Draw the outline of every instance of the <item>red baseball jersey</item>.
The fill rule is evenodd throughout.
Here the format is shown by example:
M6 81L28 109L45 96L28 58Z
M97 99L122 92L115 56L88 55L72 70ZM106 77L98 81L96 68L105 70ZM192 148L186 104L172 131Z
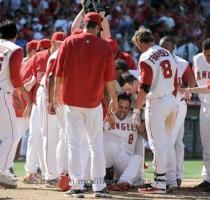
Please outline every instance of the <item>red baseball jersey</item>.
M61 91L61 96L64 104L73 106L91 108L98 106L102 102L104 90L104 86L105 82L115 80L116 77L114 63L114 59L111 47L107 42L100 38L92 34L88 33L82 33L80 34L72 35L67 38L62 44L59 51L58 56L55 62L56 67L56 71L55 75L62 78Z
M13 106L17 117L22 117L22 115L25 109L27 104L26 103L22 95L15 89L13 93ZM32 68L30 64L33 60L34 59L30 58L28 59L24 59L22 62L21 68L20 71L20 76L23 83L25 83L31 80L32 74ZM28 92L31 101L33 100L33 96L31 91Z
M28 67L32 67L32 72L36 79L36 83L34 87L32 89L33 97L33 101L35 104L36 100L36 93L38 88L40 84L40 82L46 71L46 67L48 59L50 55L50 53L49 49L45 50L44 50L37 53L36 54L33 58L33 61L29 64L33 65Z

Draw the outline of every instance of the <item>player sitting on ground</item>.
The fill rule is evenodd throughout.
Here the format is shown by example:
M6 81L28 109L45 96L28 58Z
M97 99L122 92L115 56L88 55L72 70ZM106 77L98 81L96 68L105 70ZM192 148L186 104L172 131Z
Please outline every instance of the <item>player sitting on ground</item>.
M104 134L106 165L107 168L114 167L114 179L118 180L117 184L112 184L110 187L111 190L125 191L128 190L135 180L138 174L139 170L139 166L142 165L142 161L143 159L141 155L135 153L138 132L132 123L132 112L130 111L131 107L131 100L129 96L125 94L118 95L118 111L114 115L115 121L115 125L112 129L109 125L109 115L105 120L105 134ZM143 141L142 144L143 147Z

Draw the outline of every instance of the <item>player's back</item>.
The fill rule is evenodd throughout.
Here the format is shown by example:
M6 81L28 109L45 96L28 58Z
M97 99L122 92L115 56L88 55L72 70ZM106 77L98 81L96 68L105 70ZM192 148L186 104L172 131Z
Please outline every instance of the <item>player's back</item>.
M0 87L6 91L11 92L13 91L13 88L10 77L10 71L9 66L10 58L14 51L20 48L20 47L13 43L9 41L1 39L0 42Z
M165 49L160 47L161 46L153 46L141 55L140 60L140 64L141 66L141 62L145 62L148 66L149 65L152 71L152 80L150 92L148 93L147 98L155 98L162 97L173 92L175 88L174 86L176 75L177 65L171 53Z

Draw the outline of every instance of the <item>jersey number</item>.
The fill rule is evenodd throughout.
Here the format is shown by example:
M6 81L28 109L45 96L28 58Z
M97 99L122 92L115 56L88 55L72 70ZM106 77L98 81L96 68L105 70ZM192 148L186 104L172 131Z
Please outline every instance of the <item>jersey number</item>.
M1 71L3 59L4 58L0 56L0 71Z
M129 134L128 140L128 144L132 144L133 142L133 134Z
M164 78L167 78L165 79L170 78L172 77L172 71L170 62L167 60L165 60L161 62L160 65L161 66Z

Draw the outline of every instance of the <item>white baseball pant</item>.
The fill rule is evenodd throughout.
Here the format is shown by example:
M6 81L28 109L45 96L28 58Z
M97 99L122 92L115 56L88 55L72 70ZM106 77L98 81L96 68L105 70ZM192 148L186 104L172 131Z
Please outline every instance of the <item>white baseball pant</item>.
M63 106L56 108L56 115L58 123L59 131L59 137L56 152L57 167L57 171L59 175L65 172L68 172L68 159L65 158L68 158L68 152L67 141L67 137L65 129L65 121L64 110Z
M177 115L172 131L170 135L168 133L168 141L170 145L171 148L168 149L167 169L166 178L166 184L169 185L176 184L177 182L177 178L182 178L183 171L184 151L184 145L182 140L183 138L183 133L184 123L187 111L187 106L185 101L178 101L177 99Z
M148 99L146 100L145 117L146 128L148 135L148 141L151 149L153 153L153 168L155 173L161 175L157 178L164 180L162 181L154 181L152 186L162 189L166 189L165 174L167 170L167 151L173 147L169 144L167 134L172 134L168 132L171 130L167 130L166 125L167 118L172 114L170 113L176 113L177 106L175 97L173 94L169 94L159 98Z
M1 122L0 131L0 174L4 173L8 168L12 166L14 158L14 151L16 151L17 146L16 137L17 139L16 124L16 118L14 109L11 101L12 97L11 94L0 89L0 103L1 101L0 111L1 115L0 116L0 124Z
M139 166L142 166L143 161L142 157L138 154L136 154L130 155L122 151L121 150L119 144L116 142L109 139L107 141L105 138L105 144L104 149L105 147L106 168L114 167L114 179L117 179L119 183L122 182L128 182L131 186L136 179L136 178L139 172Z
M86 108L70 106L65 105L65 118L68 141L69 155L69 173L72 180L71 183L73 189L83 189L84 183L84 179L85 169L82 165L82 156L83 158L82 151L83 151L82 144L85 140L86 136L87 138L91 156L91 178L94 182L93 183L93 191L99 191L105 188L106 184L104 183L105 169L105 161L103 143L103 115L102 108L101 104L94 108Z
M46 172L44 163L43 154L43 143L41 135L41 127L42 121L40 111L37 105L33 104L30 118L29 123L29 128L28 145L27 149L26 160L25 169L27 174L36 173L37 171L37 166L38 164L42 172L42 175L45 176L45 172Z
M58 123L56 115L49 114L47 108L47 93L46 88L40 85L37 91L37 106L39 111L40 109L41 125L41 133L43 144L43 157L46 171L45 178L46 180L50 180L58 178L56 153L56 149L57 147L59 134Z
M209 146L210 142L210 105L208 105L201 103L200 114L200 134L203 150L203 157L204 165L202 170L202 174L201 175L204 181L210 182L210 144Z

